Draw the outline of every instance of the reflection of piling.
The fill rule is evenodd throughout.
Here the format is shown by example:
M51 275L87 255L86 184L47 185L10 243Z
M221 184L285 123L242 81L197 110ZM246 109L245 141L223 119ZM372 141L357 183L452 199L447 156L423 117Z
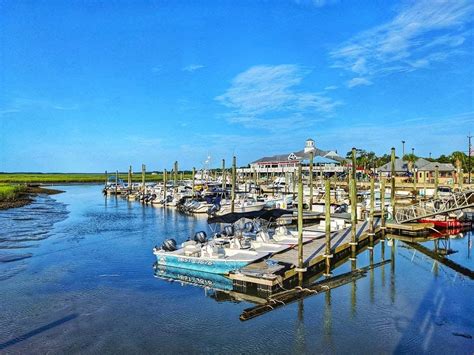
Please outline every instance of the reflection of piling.
M298 272L300 286L302 284L303 276L303 272L307 270L304 269L303 250L303 192L302 171L301 163L298 168L298 227L298 267L296 271Z
M232 171L232 181L231 200L231 213L234 213L235 207L235 198L236 180L236 158L237 157L233 156Z
M326 269L325 276L331 276L330 270L331 264L331 259L333 256L331 253L331 228L330 205L330 194L331 186L330 181L328 178L325 183L325 241L326 245L324 258L326 258Z
M309 210L312 211L313 209L312 204L313 206L313 170L314 156L314 152L311 151L310 154L309 174L309 181L310 197Z

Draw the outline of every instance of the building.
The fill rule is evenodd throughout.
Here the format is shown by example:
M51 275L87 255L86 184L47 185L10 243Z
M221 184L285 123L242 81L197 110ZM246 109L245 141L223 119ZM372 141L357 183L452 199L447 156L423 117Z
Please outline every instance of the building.
M431 162L422 158L418 158L412 167L411 164L401 159L395 159L395 169L396 179L402 181L416 174L417 181L422 182L434 183L436 170L438 170L439 183L444 184L453 184L457 179L456 169L451 163L445 163ZM383 165L376 170L383 176L389 176L391 171L391 162Z
M317 148L313 139L309 138L305 143L304 149L297 151L280 154L271 156L263 157L251 163L249 168L244 168L238 169L238 173L245 174L251 173L266 174L278 174L296 171L300 163L303 167L303 170L308 170L312 153L313 155L314 172L319 173L332 174L345 171L341 164L345 160L338 155L336 151L325 151Z

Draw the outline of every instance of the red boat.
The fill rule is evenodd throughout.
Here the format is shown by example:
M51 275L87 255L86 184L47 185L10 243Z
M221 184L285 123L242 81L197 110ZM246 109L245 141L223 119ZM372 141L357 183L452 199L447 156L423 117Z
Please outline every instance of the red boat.
M454 229L452 228L461 229L468 228L472 227L472 222L468 221L460 221L454 218L443 218L445 219L437 218L427 218L423 219L420 219L419 222L422 223L433 223L435 227L443 228L448 229Z

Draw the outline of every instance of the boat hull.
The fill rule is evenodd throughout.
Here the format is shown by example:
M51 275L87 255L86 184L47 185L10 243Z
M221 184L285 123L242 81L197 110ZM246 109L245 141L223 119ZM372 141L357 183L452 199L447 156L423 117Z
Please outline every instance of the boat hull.
M250 261L241 261L218 259L206 259L194 257L190 257L183 255L176 255L164 253L155 253L157 260L157 264L161 265L204 272L218 274L226 274L231 271L239 269L250 263Z

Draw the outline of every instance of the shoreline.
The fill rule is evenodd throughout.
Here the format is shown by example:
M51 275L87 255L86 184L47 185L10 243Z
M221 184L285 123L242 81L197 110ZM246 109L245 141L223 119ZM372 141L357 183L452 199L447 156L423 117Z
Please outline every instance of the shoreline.
M55 189L44 188L39 186L28 186L25 190L20 193L16 198L4 201L0 201L0 210L4 210L13 208L17 208L25 206L33 202L35 196L39 194L43 194L52 195L57 194L64 193L64 191Z

